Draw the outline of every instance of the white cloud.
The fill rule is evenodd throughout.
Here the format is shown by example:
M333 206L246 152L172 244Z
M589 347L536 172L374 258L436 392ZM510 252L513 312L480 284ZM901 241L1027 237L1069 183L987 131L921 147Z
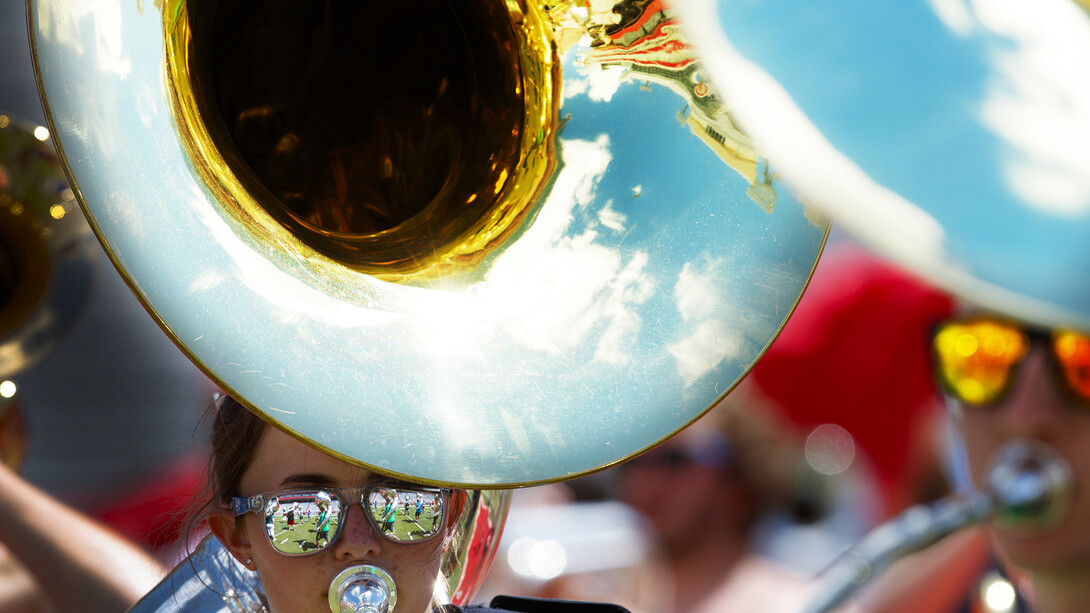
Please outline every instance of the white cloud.
M700 322L689 336L667 348L677 362L678 372L687 386L715 368L726 359L735 355L740 351L742 344L740 336L723 320L712 319Z
M556 354L571 350L585 343L588 336L598 331L594 358L611 363L624 363L628 358L624 349L639 330L639 320L632 307L648 300L653 288L653 281L644 271L647 261L646 254L636 253L625 260L619 250L605 245L600 240L599 227L617 231L623 228L623 216L610 210L609 200L587 218L599 221L573 234L572 228L576 211L595 205L597 185L612 159L609 138L603 135L595 141L561 140L564 164L534 225L496 261L485 282L477 291L479 307L502 325L516 341L535 350Z
M693 320L702 319L712 316L719 310L720 304L719 294L715 290L715 280L709 277L707 273L694 270L691 264L686 264L680 273L674 291L678 309L684 320Z
M565 100L580 95L587 95L591 100L599 102L609 102L620 86L628 72L626 68L618 66L604 67L598 64L577 65L577 73L565 75L562 96Z
M624 214L619 212L612 208L613 201L609 199L598 214L598 220L604 226L618 233L624 232L627 218Z
M707 262L701 270L687 263L679 274L674 290L675 299L678 310L687 329L687 336L667 348L676 361L679 374L687 385L714 369L725 360L738 355L743 345L743 338L731 323L734 309L723 303L721 286L725 281L712 271L720 268L720 262Z
M960 35L965 36L972 32L977 25L965 0L927 0L936 16L951 30Z
M1009 39L1014 45L995 46L991 53L994 75L981 110L982 120L1012 147L1014 152L1003 160L1007 180L1012 189L1030 205L1054 214L1079 215L1090 213L1090 81L1084 78L1090 71L1090 18L1073 2L1042 1L1030 3L1006 1L974 2L975 12L983 27Z
M1078 215L1090 212L1090 83L1083 76L1090 73L1090 20L1082 9L1070 1L1045 0L1029 3L1015 0L929 0L936 15L955 33L965 36L988 32L1003 39L988 51L992 71L980 112L981 121L1013 149L1002 161L1006 181L1012 190L1029 205L1053 214Z
M640 329L640 319L629 306L645 302L654 290L654 282L643 272L648 260L647 254L637 253L616 277L604 299L604 311L607 323L605 331L601 334L595 353L595 359L608 363L623 364L627 362L628 356L625 350L626 344L636 336Z

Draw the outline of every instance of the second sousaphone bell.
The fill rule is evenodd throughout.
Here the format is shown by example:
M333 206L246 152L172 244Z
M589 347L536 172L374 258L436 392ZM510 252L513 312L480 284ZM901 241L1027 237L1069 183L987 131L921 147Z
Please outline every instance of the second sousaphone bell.
M95 269L95 242L66 179L45 127L0 110L0 462L12 466L20 464L26 445L26 429L21 407L17 376L26 373L51 351L76 320L87 301Z
M1090 257L1090 109L1090 18L1085 1L995 2L946 1L785 3L772 1L684 0L676 3L698 47L706 54L708 72L744 127L797 191L835 218L838 224L892 259L978 305L1047 326L1064 325L1090 330L1090 285L1085 282Z

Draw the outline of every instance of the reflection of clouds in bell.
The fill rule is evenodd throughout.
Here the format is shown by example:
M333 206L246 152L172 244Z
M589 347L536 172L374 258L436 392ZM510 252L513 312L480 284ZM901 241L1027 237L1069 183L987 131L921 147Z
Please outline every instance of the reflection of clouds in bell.
M692 320L705 319L714 315L721 307L718 293L715 288L722 281L712 277L708 270L711 266L702 271L695 271L691 263L685 263L675 286L675 296L678 309L684 320Z
M608 363L619 364L625 363L628 357L625 347L628 341L636 336L640 330L640 319L630 305L641 304L649 298L653 290L653 281L643 272L649 257L644 253L637 253L609 285L608 290L602 301L604 314L609 322L599 339L595 352L595 359Z
M618 233L624 231L626 216L612 208L613 204L613 200L609 200L605 205L598 213L598 220L604 226Z
M1032 3L1008 2L980 3L979 15L986 26L1014 41L1015 47L998 48L992 53L998 77L991 85L988 98L982 110L983 120L1016 149L1016 154L1005 160L1007 177L1014 190L1031 205L1059 214L1085 214L1090 212L1090 82L1085 77L1090 71L1090 19L1075 3L1038 1Z
M936 15L954 32L966 36L988 31L1002 38L990 50L994 71L981 112L982 120L1014 149L1004 161L1005 177L1015 192L1030 205L1056 214L1082 214L1090 212L1090 84L1084 77L1090 70L1090 18L1073 2L1052 0L1030 3L1013 0L989 2L968 2L964 0L930 0Z
M566 75L562 85L563 89L562 96L564 100L580 95L586 94L592 100L600 102L609 102L620 86L627 72L626 68L618 66L604 67L598 64L577 66L578 75Z
M677 363L679 373L687 385L714 369L726 359L736 356L742 347L742 338L732 327L728 319L732 313L731 305L723 304L722 293L718 288L725 282L716 271L720 266L720 262L707 262L701 270L689 263L685 264L674 287L674 294L678 310L688 329L688 335L668 348Z
M974 28L974 20L967 4L966 0L927 0L936 15L944 25L952 31L960 35L968 35Z
M72 3L70 8L59 8L51 3L36 3L31 9L38 11L39 16L40 36L45 40L68 46L81 55L85 50L81 40L82 34L80 30L87 18L93 20L96 33L94 40L94 55L97 59L97 68L102 71L116 74L122 78L127 77L132 68L131 59L123 55L122 48L124 38L122 34L122 5L112 0L82 0Z
M645 302L650 296L654 284L644 271L647 261L646 254L636 252L626 263L617 249L602 244L601 239L624 231L625 217L612 210L609 201L590 217L585 228L576 228L576 214L595 203L596 188L612 159L609 138L603 135L595 141L561 140L563 166L538 217L522 238L497 259L478 297L482 310L502 310L498 317L515 340L531 348L556 354L576 348L593 332L598 335L594 358L611 363L624 363L627 359L625 348L638 331L638 318L631 306Z

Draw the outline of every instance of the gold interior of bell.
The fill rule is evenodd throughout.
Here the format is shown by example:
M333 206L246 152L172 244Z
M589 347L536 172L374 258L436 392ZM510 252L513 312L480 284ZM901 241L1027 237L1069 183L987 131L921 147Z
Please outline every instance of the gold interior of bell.
M555 47L544 17L513 3L429 0L407 3L263 0L232 2L213 0L174 0L164 10L169 85L182 139L199 174L222 205L226 216L260 243L285 244L309 260L319 254L344 267L393 280L450 277L477 266L532 218L538 198L555 165L553 146L559 84Z

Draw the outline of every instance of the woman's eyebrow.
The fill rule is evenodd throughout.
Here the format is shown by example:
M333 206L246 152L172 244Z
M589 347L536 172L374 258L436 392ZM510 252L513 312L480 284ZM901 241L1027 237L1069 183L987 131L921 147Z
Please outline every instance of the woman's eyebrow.
M327 475L315 473L294 473L284 478L281 482L281 486L332 486L336 481Z

